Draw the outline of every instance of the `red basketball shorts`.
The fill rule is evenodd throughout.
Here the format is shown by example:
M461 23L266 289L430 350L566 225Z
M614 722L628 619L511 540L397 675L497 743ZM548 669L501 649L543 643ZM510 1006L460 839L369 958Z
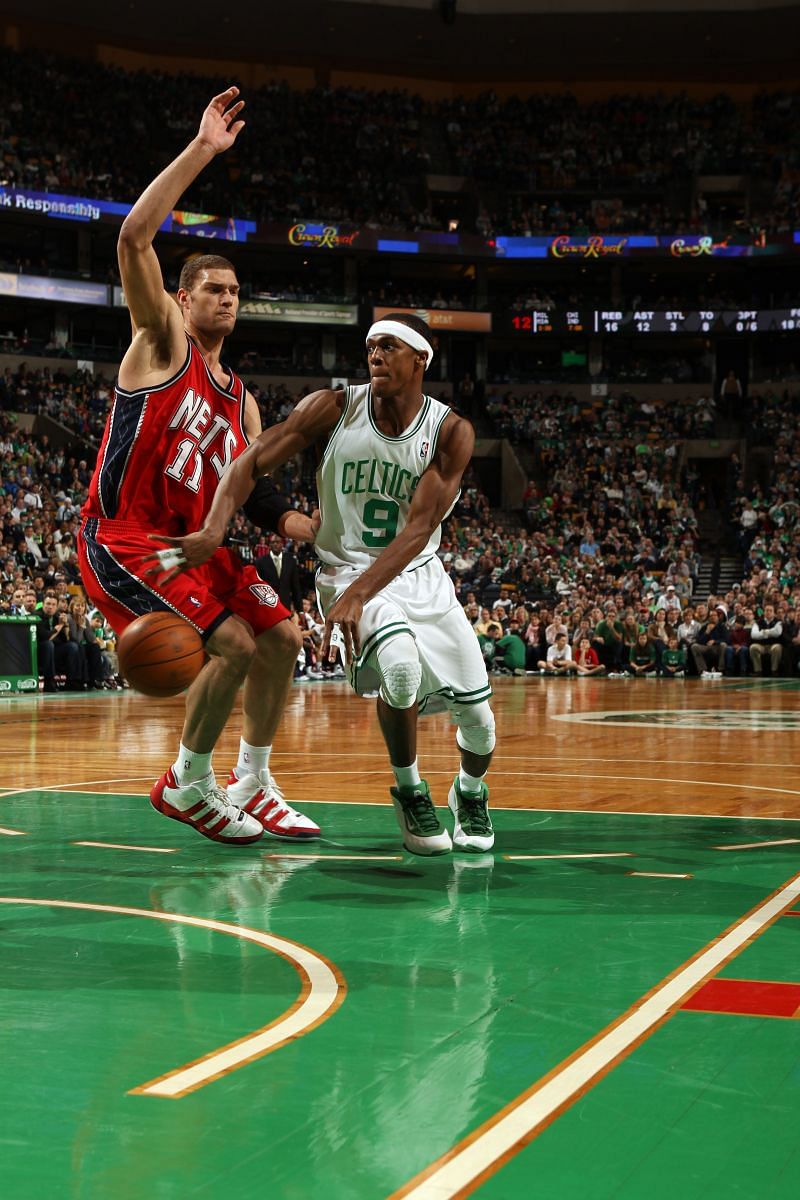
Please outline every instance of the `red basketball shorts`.
M204 566L184 572L164 584L144 572L152 565L142 561L160 547L148 538L148 532L115 521L90 517L84 520L79 537L79 557L83 582L90 601L101 611L118 634L132 621L145 613L170 611L184 618L206 641L227 617L234 614L248 623L256 637L290 615L271 586L261 580L253 566L246 565L230 550L221 547Z

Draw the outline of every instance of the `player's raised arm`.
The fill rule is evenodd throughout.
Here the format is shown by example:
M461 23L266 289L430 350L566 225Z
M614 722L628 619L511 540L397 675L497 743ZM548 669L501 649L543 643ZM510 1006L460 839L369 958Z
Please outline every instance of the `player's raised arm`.
M153 245L155 234L187 188L216 155L231 147L244 124L238 117L245 102L238 100L239 88L231 87L211 101L203 114L197 135L175 160L147 187L126 218L121 228L118 243L118 258L122 283L132 322L134 339L120 370L121 387L139 388L147 374L179 366L185 355L185 338L180 310L165 291L160 267Z
M223 542L227 526L234 512L246 503L258 478L267 474L294 457L333 429L342 413L345 394L339 391L322 390L305 397L285 420L264 431L228 468L216 490L214 499L202 529L184 537L164 537L152 534L150 538L176 548L174 554L166 557L157 553L144 560L159 563L147 573L158 573L163 581L184 570L206 562Z
M370 567L357 577L327 613L322 651L323 658L329 654L331 634L335 625L340 627L348 662L360 651L358 624L365 604L403 571L424 548L456 500L463 474L471 459L475 441L474 430L468 421L452 414L445 419L434 459L422 475L413 496L404 528L380 553Z

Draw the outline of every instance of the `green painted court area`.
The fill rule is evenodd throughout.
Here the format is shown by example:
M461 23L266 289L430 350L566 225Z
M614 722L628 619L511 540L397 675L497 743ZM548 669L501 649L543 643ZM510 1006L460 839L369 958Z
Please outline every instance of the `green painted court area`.
M3 867L0 912L0 1027L3 1087L0 1093L0 1194L6 1200L70 1196L77 1200L385 1198L399 1190L550 1073L561 1087L564 1062L798 874L800 822L516 811L496 812L497 847L494 855L421 860L402 853L389 807L307 806L336 836L308 848L322 859L298 858L299 847L275 842L237 851L215 846L152 814L144 797L47 792L5 797L0 838ZM794 891L755 929L739 926L741 947L709 974L727 982L711 999L755 1012L673 1010L631 1048L627 1047L526 1133L522 1105L512 1111L514 1141L532 1139L498 1168L496 1147L475 1141L476 1160L456 1157L486 1200L515 1198L796 1197L800 1188L800 1021L791 1012L793 990L780 989L785 1016L757 981L800 986L800 900ZM131 1091L292 1016L302 992L329 1005L317 1023L276 1048L174 1099ZM260 931L313 951L306 975L274 949L214 928L151 917L147 913L183 915ZM436 1186L417 1181L404 1194L436 1200L473 1189L453 1177ZM144 849L75 845L77 839ZM509 858L505 856L603 855L607 857ZM334 975L343 987L335 1001L329 987ZM714 847L776 842L735 851Z

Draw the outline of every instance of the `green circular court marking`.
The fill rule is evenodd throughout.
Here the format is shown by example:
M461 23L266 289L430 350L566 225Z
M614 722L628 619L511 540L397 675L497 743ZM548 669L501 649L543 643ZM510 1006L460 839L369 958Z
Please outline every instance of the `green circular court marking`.
M768 731L780 732L800 730L800 711L790 710L781 711L763 710L744 711L723 709L650 709L646 710L593 711L553 715L554 720L572 723L627 727L650 727L694 729Z

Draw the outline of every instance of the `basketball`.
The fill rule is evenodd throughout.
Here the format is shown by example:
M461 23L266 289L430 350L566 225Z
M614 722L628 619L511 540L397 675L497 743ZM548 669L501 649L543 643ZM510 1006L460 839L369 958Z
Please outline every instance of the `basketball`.
M117 643L120 671L137 691L149 696L165 698L179 694L196 678L205 661L205 653L200 635L184 620L171 612L154 612L139 617L124 629Z

